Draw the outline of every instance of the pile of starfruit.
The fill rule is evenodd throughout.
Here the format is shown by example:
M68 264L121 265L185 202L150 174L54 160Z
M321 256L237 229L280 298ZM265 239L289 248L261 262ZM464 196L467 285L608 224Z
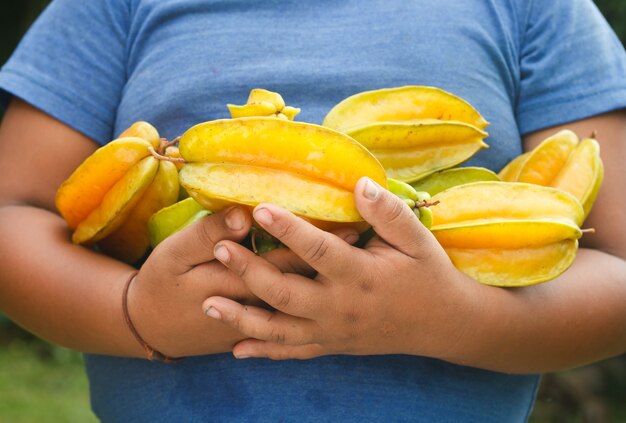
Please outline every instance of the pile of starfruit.
M136 122L115 140L97 150L83 162L59 188L56 195L56 207L73 232L72 241L77 244L97 244L100 250L125 262L134 263L143 257L150 245L147 221L155 212L177 201L179 193L178 173L176 165L177 148L159 137L157 130L147 122Z
M266 201L285 207L325 230L348 224L366 234L370 232L355 206L353 194L356 181L365 175L401 198L433 233L456 267L482 283L499 286L522 286L552 280L572 264L582 232L581 226L592 205L603 177L597 142L590 139L579 142L575 134L566 130L546 140L534 150L513 160L499 175L484 168L456 167L485 147L487 121L465 100L435 87L411 86L360 93L337 104L320 125L292 121L300 110L287 105L279 94L255 88L244 105L228 105L232 118L198 123L173 142L160 139L155 128L140 121L88 158L58 190L57 208L73 230L73 242L92 245L121 260L134 263L166 237L210 213L235 204L251 207ZM257 227L252 228L251 247L259 253L275 247L278 243Z

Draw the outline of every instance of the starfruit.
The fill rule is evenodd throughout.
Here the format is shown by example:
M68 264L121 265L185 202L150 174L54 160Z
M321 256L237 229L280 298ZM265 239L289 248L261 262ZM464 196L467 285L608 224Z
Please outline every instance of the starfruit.
M187 161L180 172L180 183L195 200L208 210L217 211L231 204L254 206L262 202L272 202L306 218L323 222L362 222L363 218L359 214L354 203L353 190L360 177L367 176L382 186L387 187L386 173L380 163L367 149L346 135L322 126L266 117L246 117L242 118L210 121L196 125L185 132L179 142L180 155Z
M343 132L352 128L377 122L388 122L411 121L429 119L463 122L483 130L489 123L469 103L457 96L436 87L420 86L405 86L400 87L361 92L345 99L332 108L323 121L323 125Z
M571 265L575 257L581 232L579 227L585 214L578 201L569 193L552 188L531 184L488 181L455 186L432 197L440 203L433 210L432 232L457 268L483 284L508 287L525 286L547 281L557 277Z
M247 103L241 106L230 104L227 105L232 118L259 116L271 116L286 120L294 120L295 116L300 112L300 108L286 106L285 102L280 94L263 89L256 88L251 90Z
M522 162L514 181L530 183L546 186L549 186L561 170L571 153L575 148L579 141L577 135L569 130L564 130L544 140L534 149L529 154L527 158Z
M378 158L385 169L389 177L406 182L412 182L440 170L452 167L467 160L480 150L488 146L482 141L488 134L482 129L487 126L487 122L471 105L458 97L437 88L416 86L394 88L364 92L345 99L332 109L324 120L324 125L341 130L360 142Z
M600 148L597 141L590 138L579 141L576 134L568 130L563 130L544 140L533 150L515 159L500 172L506 174L507 180L530 183L557 188L568 192L575 196L582 205L587 217L596 198L603 179L603 165L600 156Z
M213 213L203 207L192 198L189 197L185 199L163 208L152 215L148 221L149 236L151 245L154 248L161 242L168 237L206 216Z
M431 196L428 192L422 191L418 191L410 185L404 182L388 178L388 190L401 199L411 208L414 213L426 228L430 228L432 224L432 212L429 207L434 204L430 202Z
M116 258L131 263L140 259L149 247L147 221L154 212L176 201L178 194L177 169L174 163L156 158L160 155L154 150L167 144L161 143L156 129L146 122L138 122L122 133L123 137L117 139L100 148L87 158L58 189L56 196L56 206L62 216L73 230L72 241L78 244L90 244L99 243L100 248Z
M550 186L569 192L579 200L583 207L586 216L588 215L594 203L600 189L603 180L604 172L603 164L600 155L600 148L599 143L594 139L588 138L582 140L571 153L558 175L553 180L550 184Z
M530 153L526 152L518 156L511 161L498 173L498 177L503 181L510 182L515 182L518 175L521 167L524 163Z
M345 132L369 149L379 160L385 169L389 177L407 182L412 182L438 171L452 167L467 160L480 150L488 147L483 141L487 133L473 126L461 122L429 120L410 122L385 122L369 124L353 128Z
M473 182L486 181L497 181L501 179L492 171L488 169L480 167L456 167L458 168L447 169L430 175L411 184L417 191L423 191L428 192L431 196L454 186L461 185Z

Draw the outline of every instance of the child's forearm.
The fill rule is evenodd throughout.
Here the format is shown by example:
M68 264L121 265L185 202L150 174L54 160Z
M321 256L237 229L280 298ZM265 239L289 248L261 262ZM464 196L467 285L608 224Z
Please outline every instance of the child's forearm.
M71 244L66 226L62 219L48 211L26 206L5 206L0 208L0 237L3 241L0 245L0 308L19 325L48 340L78 350L140 357L142 351L125 326L121 309L121 299L124 280L134 271L131 267L100 255L85 248Z
M0 206L0 309L21 326L43 338L70 348L86 352L135 357L146 357L145 353L126 325L122 309L122 294L125 283L134 271L132 267L69 242L69 234L64 221L53 213L31 206ZM180 348L172 348L170 340L151 337L155 348L166 350L168 354L177 355L224 352L231 349L234 343L243 337L220 323L207 322L198 306L189 306L194 314L189 318L184 315L184 308L178 315L179 322L162 310L138 311L139 294L132 290L136 302L129 303L130 313L138 327L146 331L162 324L162 320L168 320L168 331L177 324L182 327L188 325L195 333L194 337L184 330L176 331L181 338L177 343ZM201 325L194 325L189 319L198 320ZM211 285L207 283L206 292L212 292ZM198 296L198 305L204 297ZM152 321L145 316L154 316Z
M558 278L548 283L519 289L503 289L484 287L484 299L479 318L467 332L453 353L452 361L493 370L516 373L538 373L563 369L593 362L623 353L626 348L626 260L595 250L581 249L572 268Z

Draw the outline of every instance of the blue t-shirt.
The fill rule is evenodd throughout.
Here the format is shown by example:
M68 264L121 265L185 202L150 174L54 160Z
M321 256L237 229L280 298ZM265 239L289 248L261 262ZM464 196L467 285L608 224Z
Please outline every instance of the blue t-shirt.
M14 94L103 144L136 120L148 120L170 140L197 122L227 117L226 103L244 104L250 88L260 87L281 93L288 104L303 108L298 120L320 123L331 107L342 99L360 91L405 85L435 85L469 100L490 122L489 149L480 152L470 163L498 170L521 151L520 134L626 107L626 63L624 51L591 0L344 0L266 0L253 2L240 0L56 0L33 26L0 74L0 96L5 103ZM431 358L407 356L333 356L304 361L236 360L229 354L190 358L173 364L150 363L144 360L86 355L94 412L106 422L310 421L523 422L529 415L539 379L538 375L509 375L454 365Z

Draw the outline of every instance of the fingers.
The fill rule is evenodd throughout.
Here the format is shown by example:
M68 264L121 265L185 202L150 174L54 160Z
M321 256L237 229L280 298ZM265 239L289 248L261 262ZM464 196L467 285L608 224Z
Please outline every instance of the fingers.
M170 263L174 272L183 273L197 265L214 259L214 247L221 240L241 241L250 230L251 218L248 212L241 207L235 206L206 217L176 233L168 238L160 244L155 251L166 256L166 260Z
M215 257L243 281L252 293L271 306L276 309L295 316L309 317L319 313L318 306L322 301L322 286L314 281L296 274L284 274L275 266L263 258L259 257L244 247L233 242L223 241L216 246Z
M277 248L262 255L261 256L279 269L283 273L294 273L309 277L314 277L315 273L316 273L314 269L292 251L286 248Z
M379 237L403 253L416 258L423 256L424 252L432 240L432 234L421 223L410 208L398 197L368 178L364 177L357 182L355 189L355 201L360 214L366 221L370 223Z
M300 360L315 358L327 354L320 344L288 345L274 343L252 339L246 339L236 344L233 350L233 354L237 359L252 358L268 358L274 360L301 359Z
M275 205L263 203L256 207L253 214L256 221L269 233L278 239L313 268L320 273L332 279L339 278L347 272L354 263L354 257L359 250L351 246L358 238L356 231L350 234L342 231L343 239L336 235L317 228L310 223L288 211Z
M245 336L278 344L298 345L311 343L313 338L313 322L309 320L292 316L276 311L270 311L262 308L251 306L245 306L226 298L220 297L212 297L203 302L203 308L208 316L225 323Z
M284 273L294 273L313 278L317 272L313 268L288 248L277 248L261 256L273 264ZM350 244L354 244L359 239L357 234L353 228L341 227L330 231L334 234Z
M194 290L196 298L204 299L210 296L223 296L244 304L261 304L262 302L255 296L241 279L218 261L214 260L196 266L191 270L183 275L183 283Z

